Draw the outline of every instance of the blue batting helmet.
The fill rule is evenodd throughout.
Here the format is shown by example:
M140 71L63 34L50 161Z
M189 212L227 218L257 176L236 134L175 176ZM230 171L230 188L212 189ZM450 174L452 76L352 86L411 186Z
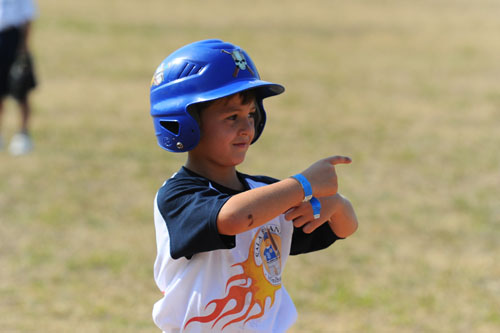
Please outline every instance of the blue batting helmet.
M255 135L252 143L258 139L264 128L266 117L262 102L264 98L282 93L285 88L280 85L260 80L257 69L248 54L238 46L219 40L205 40L189 44L172 53L159 65L152 79L150 93L151 113L158 142L161 147L172 152L184 152L193 149L198 143L200 139L200 132L199 125L192 113L195 104L226 97L245 90L255 89L258 114L255 124Z

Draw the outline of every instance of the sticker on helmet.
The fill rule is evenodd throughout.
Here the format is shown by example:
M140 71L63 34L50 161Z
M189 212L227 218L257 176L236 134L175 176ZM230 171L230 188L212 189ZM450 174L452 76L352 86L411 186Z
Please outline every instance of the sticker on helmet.
M231 52L224 50L220 50L224 53L231 55L235 64L235 69L233 73L233 77L237 77L240 70L247 70L254 76L256 75L255 74L248 64L244 56L240 51L241 50L234 50Z
M164 78L164 65L162 62L155 72L152 78L151 82L151 86L157 86L161 84L163 82Z

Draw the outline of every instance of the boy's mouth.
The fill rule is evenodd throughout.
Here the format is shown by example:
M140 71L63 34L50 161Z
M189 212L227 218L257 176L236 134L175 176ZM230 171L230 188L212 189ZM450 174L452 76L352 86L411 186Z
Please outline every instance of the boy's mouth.
M233 143L233 145L239 148L245 148L249 146L249 142L245 141L246 142L241 142Z

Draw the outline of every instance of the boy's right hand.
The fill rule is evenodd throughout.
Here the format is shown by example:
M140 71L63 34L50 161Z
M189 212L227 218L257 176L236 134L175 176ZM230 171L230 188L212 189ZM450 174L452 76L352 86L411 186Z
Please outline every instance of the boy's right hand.
M321 197L335 195L338 190L338 183L335 165L340 164L348 164L352 162L351 158L344 156L330 156L332 157L325 158L318 161L302 172L302 175L306 177L312 188L313 196L317 197Z

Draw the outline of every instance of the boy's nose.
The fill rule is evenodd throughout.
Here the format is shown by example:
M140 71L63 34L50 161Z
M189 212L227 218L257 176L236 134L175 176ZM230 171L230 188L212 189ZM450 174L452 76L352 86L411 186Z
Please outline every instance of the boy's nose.
M243 120L242 119L240 126L240 132L243 136L243 134L248 135L253 135L254 131L255 131L254 122L253 118L247 118Z

